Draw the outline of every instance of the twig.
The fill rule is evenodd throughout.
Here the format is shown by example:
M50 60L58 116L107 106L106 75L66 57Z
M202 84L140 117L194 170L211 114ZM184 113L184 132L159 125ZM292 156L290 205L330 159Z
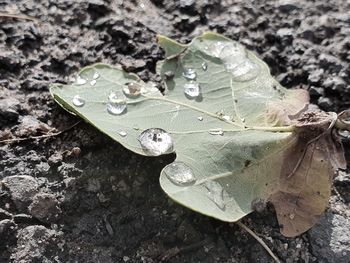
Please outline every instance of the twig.
M0 141L0 143L9 143L23 141L35 139L39 139L53 137L61 134L71 129L80 123L82 121L79 121L74 124L62 130L55 133L46 134L38 136L31 136L24 138L20 138L8 139Z
M12 14L8 13L0 12L0 17L17 18L15 19L29 20L35 22L39 22L41 21L36 18L24 15L18 14Z
M181 247L177 247L177 246L168 250L160 255L159 254L159 258L160 262L166 262L170 260L171 258L176 256L181 253L191 251L199 248L209 243L211 241L208 238L203 240L187 246Z
M262 246L270 255L277 263L281 263L281 262L278 258L278 257L274 255L274 254L271 250L260 237L259 237L249 228L244 224L242 222L238 221L237 224L246 231L259 242Z

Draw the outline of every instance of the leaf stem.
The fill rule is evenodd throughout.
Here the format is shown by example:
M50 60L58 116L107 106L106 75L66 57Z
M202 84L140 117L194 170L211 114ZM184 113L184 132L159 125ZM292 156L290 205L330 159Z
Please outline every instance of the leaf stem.
M275 262L280 263L282 262L278 259L278 258L271 250L261 238L256 234L248 227L244 224L241 222L239 221L235 223L238 225L247 232L261 244L262 246L275 261Z
M261 127L257 126L247 127L248 130L259 130L275 132L291 132L295 131L295 127L294 125L290 125L288 126L283 126L265 127Z
M82 121L79 121L74 124L62 130L55 133L50 133L38 136L31 136L23 138L15 138L11 139L1 140L0 143L10 143L14 142L25 141L35 139L40 139L52 137L57 136L73 128L81 122Z
M19 14L12 14L8 13L0 12L0 17L14 18L16 19L29 20L35 22L40 22L39 20L33 17L28 16Z

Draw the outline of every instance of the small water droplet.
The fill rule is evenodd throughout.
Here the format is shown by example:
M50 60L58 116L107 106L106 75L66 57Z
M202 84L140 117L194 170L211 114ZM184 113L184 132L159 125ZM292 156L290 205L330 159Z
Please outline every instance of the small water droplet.
M119 132L118 132L120 136L125 137L127 136L127 132L125 131L121 131Z
M90 85L93 86L95 85L97 81L95 80L97 79L94 79L90 81Z
M173 183L176 185L183 186L187 186L191 185L195 183L196 179L192 170L189 166L182 162L174 162L164 167L163 171L168 179Z
M183 73L181 74L187 79L192 80L196 79L197 74L196 73L194 69L192 68L185 68Z
M134 130L138 130L141 129L137 126L134 126L133 128Z
M123 91L126 96L131 97L137 97L141 94L141 90L142 86L139 84L134 82L130 82L132 83L129 83L125 86L123 87Z
M289 217L292 221L295 217L295 214L294 213L290 213L292 214L289 214Z
M230 121L231 119L231 117L227 115L223 115L225 116L222 116L222 120L223 119L227 121Z
M94 72L93 76L93 80L94 78L95 80L99 78L100 76L101 75L97 72Z
M76 84L79 85L83 85L87 83L87 80L83 78L79 75L78 75L76 80Z
M203 117L201 116L200 116L196 118L200 121L203 121Z
M201 66L202 66L203 71L206 71L208 68L208 66L206 62L203 62Z
M81 107L85 105L85 100L80 97L79 95L75 95L72 100L73 105L77 107Z
M108 95L107 110L108 112L113 115L119 115L123 113L126 109L127 107L126 103L126 99L124 95L121 91L113 91Z
M195 98L199 96L200 94L200 87L198 83L193 82L189 82L189 83L184 84L184 92L187 96L191 98Z
M214 135L222 135L220 136L224 135L224 133L222 129L214 129L216 130L211 130L210 129L209 134Z
M227 193L223 188L220 183L219 183L215 181L207 181L206 183L205 181L204 187L208 190L207 195L208 198L213 202L222 210L224 210L226 207L225 199L228 194Z
M139 141L143 149L147 155L152 156L158 156L163 154L167 154L173 152L173 141L171 137L165 130L158 128L151 128L142 132L139 137Z
M241 120L244 124L245 121L245 118L241 118Z

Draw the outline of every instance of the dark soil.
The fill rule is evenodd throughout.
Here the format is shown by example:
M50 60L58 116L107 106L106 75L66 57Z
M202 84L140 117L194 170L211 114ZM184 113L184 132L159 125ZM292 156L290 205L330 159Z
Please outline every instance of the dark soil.
M184 42L205 31L215 31L239 41L255 52L268 63L274 76L287 88L300 88L309 90L314 103L327 111L340 111L350 106L350 3L345 0L330 0L232 1L206 0L154 1L90 0L81 1L67 0L50 1L44 0L0 0L0 12L21 14L37 18L38 22L0 16L0 140L45 134L53 129L62 130L79 121L55 103L49 93L49 84L54 82L67 83L81 67L97 62L121 64L128 70L137 73L143 79L157 81L154 64L164 56L155 42L156 33L160 33ZM0 262L159 262L163 256L168 256L170 262L271 262L271 258L255 240L236 225L220 222L188 210L170 201L160 188L158 181L159 171L175 157L148 158L135 155L83 122L64 133L51 138L0 144L0 250ZM283 262L350 262L350 177L346 172L336 179L329 209L319 224L307 233L291 240L281 236L273 209L269 207L265 212L252 214L242 221L259 234ZM346 154L350 154L349 143L345 142ZM169 256L180 247L180 251L174 258Z

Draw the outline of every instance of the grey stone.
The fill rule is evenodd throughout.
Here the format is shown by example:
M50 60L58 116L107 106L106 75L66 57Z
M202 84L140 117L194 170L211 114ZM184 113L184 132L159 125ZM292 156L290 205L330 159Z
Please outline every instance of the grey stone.
M287 13L292 11L298 8L298 1L294 0L282 0L278 1L278 4L277 4L280 11L283 12Z
M54 240L57 235L56 231L47 229L46 227L38 225L33 225L25 228L19 231L18 236L17 246L12 254L11 259L15 262L50 262L46 255L49 251L50 245L54 244Z
M333 102L327 97L320 97L317 104L321 107L320 108L324 109L325 110L330 110L333 105Z
M324 74L324 70L322 69L318 69L314 71L308 76L308 82L312 84L319 84L321 81L322 77Z
M312 249L314 255L320 263L345 263L349 262L350 254L350 220L340 215L334 214L327 212L321 219L309 232L310 242Z
M322 87L318 87L312 86L309 88L309 92L310 96L314 96L319 97L324 95L324 89Z
M5 123L11 122L15 122L18 120L19 116L20 103L17 99L13 98L7 98L5 99L1 99L0 102L0 125L7 124Z
M11 198L15 204L17 208L21 211L26 210L26 208L32 200L34 196L38 193L38 183L35 178L26 175L18 176L14 175L16 176L11 176L5 177L2 181L4 185L9 191L11 195Z
M16 225L12 220L6 219L0 221L0 250L5 248L8 244L9 245L15 241L15 231L17 230L17 226ZM0 258L1 260L1 256Z
M53 219L57 217L61 212L61 211L58 205L59 204L55 196L51 194L45 193L38 193L33 199L33 201L29 207L29 211L32 216L42 221L48 222Z

